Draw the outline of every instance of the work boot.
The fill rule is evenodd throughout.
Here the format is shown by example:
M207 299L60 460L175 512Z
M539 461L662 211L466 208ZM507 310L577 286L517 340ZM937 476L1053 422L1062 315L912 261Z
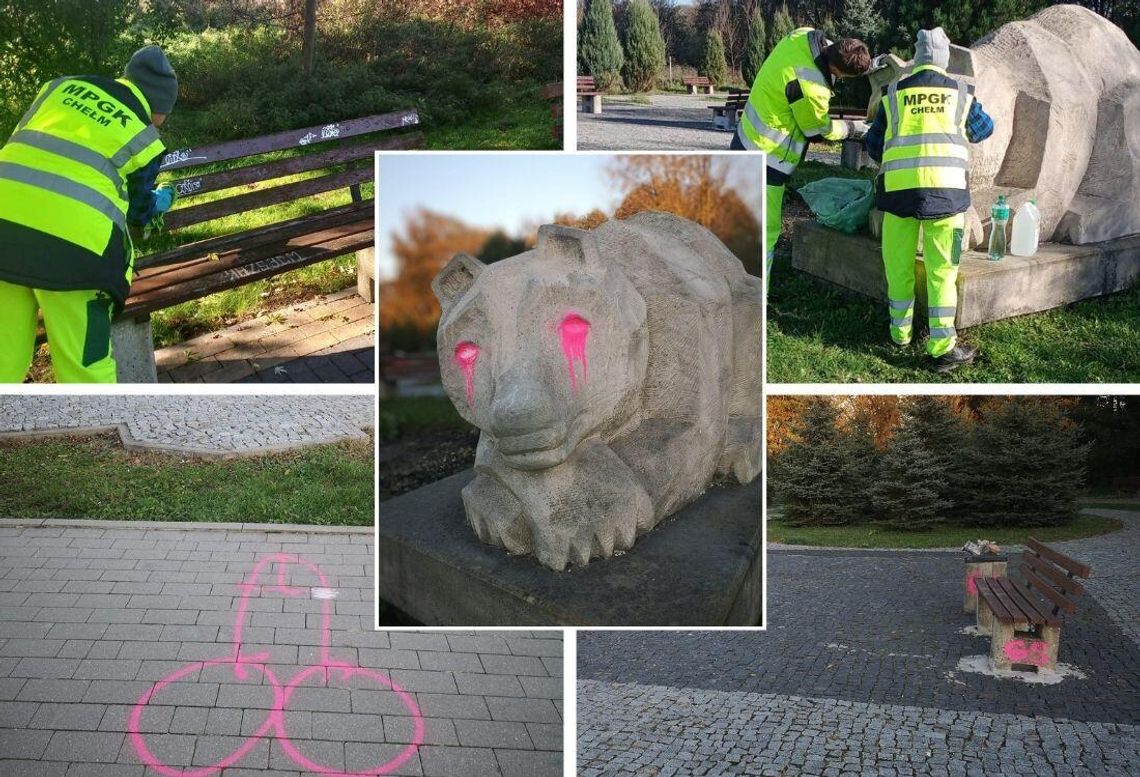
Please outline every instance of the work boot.
M968 364L972 363L978 353L978 349L972 346L960 344L956 344L954 348L941 356L934 358L934 370L939 373L947 373L962 365Z

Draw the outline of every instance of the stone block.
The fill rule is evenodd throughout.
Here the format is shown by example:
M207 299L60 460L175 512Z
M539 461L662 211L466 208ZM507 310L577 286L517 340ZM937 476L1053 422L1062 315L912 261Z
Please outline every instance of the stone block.
M371 303L375 301L375 250L373 246L356 252L357 278L357 294L367 302Z
M151 324L149 317L141 320L127 317L116 319L111 325L112 353L116 362L117 382L122 383L158 383Z
M1089 245L1043 244L1035 257L1008 256L997 262L990 261L983 252L969 251L962 255L958 283L959 306L956 325L960 330L982 323L1048 310L1085 299L1126 290L1140 281L1140 234ZM812 222L798 223L793 234L792 266L831 283L883 302L885 311L886 285L879 241L865 235L848 235ZM916 264L916 322L926 316L926 279L922 257Z
M640 540L633 550L584 567L556 573L540 565L533 557L508 555L500 549L481 543L466 524L461 492L475 474L466 471L379 504L377 566L379 598L429 626L686 625L697 626L758 625L761 615L761 585L763 568L760 479L746 485L717 486Z

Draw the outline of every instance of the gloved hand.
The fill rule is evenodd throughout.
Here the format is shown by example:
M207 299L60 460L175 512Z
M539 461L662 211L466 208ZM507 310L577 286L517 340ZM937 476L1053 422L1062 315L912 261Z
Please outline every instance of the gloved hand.
M169 184L163 184L153 191L155 198L155 209L157 214L164 214L170 210L176 199L176 194L174 188Z
M863 139L867 134L870 125L866 121L858 120L847 120L847 126L848 132L847 137L851 139Z

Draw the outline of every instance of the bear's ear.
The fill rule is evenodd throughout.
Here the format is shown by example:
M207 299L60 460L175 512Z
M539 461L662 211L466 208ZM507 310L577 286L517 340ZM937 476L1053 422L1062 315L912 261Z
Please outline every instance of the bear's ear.
M470 289L477 277L486 267L483 263L467 254L459 253L454 256L432 281L431 286L444 311L448 309Z
M538 234L537 251L540 259L554 259L566 262L574 262L588 266L600 266L601 262L595 237L588 231L556 224L539 226Z

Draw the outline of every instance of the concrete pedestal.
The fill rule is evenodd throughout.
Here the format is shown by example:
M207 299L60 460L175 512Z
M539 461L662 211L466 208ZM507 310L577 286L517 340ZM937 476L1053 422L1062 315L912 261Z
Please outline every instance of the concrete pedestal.
M113 321L111 326L112 352L116 362L117 382L122 383L157 383L157 374L150 317L142 320L131 318L123 318Z
M958 282L959 304L956 326L961 328L1020 315L1044 311L1085 299L1128 289L1140 280L1140 234L1102 243L1075 246L1044 244L1033 258L1009 256L992 263L982 252L970 251L962 256ZM847 235L810 220L796 225L793 237L793 266L827 281L884 302L886 298L886 284L879 241L865 235ZM926 317L926 281L921 256L916 266L916 321Z
M499 548L481 543L466 523L460 491L475 475L469 470L384 502L379 505L378 567L377 572L379 596L423 624L433 626L580 626L603 625L652 626L757 626L762 615L762 564L761 479L747 486L732 485L710 488L700 499L639 539L631 551L559 573L542 566L532 557L514 557Z
M375 301L375 249L370 247L356 252L357 278L357 294L367 302L371 303Z
M963 608L966 613L975 613L978 605L978 596L976 579L980 577L1006 577L1008 560L1006 556L991 555L979 556L967 556L965 560L965 575Z

